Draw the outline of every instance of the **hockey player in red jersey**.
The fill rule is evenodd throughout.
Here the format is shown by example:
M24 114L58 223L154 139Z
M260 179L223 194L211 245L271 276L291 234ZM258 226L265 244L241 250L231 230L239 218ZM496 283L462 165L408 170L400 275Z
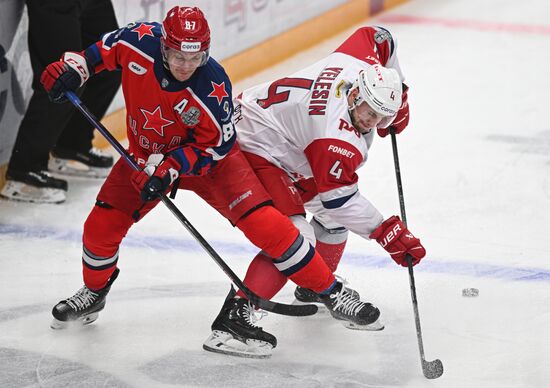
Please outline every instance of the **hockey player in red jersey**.
M209 55L210 33L207 21L200 9L177 6L170 10L162 23L136 23L107 34L100 41L79 53L65 53L60 61L50 64L43 73L41 81L54 102L63 101L65 90L76 90L97 72L118 70L122 72L122 83L127 113L127 131L130 152L144 171L136 172L121 158L115 165L98 193L97 200L84 225L82 258L84 285L75 295L57 304L53 309L53 328L62 328L72 321L85 324L93 322L104 307L106 295L118 274L119 245L131 226L146 215L159 201L159 193L166 193L175 187L194 191L244 233L249 240L274 260L283 276L322 295L329 309L336 310L340 318L362 326L377 321L379 310L368 303L352 301L342 283L337 281L321 257L288 218L273 207L271 198L255 175L235 141L231 84L223 68ZM276 343L276 337L251 324L253 309L247 300L231 292L212 326L215 334L208 345L217 351L232 351L230 343L240 342L237 352L249 356L268 356ZM335 299L345 301L336 305Z
M385 219L370 201L359 192L356 170L366 162L369 149L377 132L379 136L386 136L391 125L398 134L407 126L409 113L407 91L396 54L396 44L389 31L380 27L364 27L356 31L332 54L292 75L245 90L237 99L235 119L239 145L280 211L290 217L334 271L342 257L349 230L368 240L376 240L399 265L407 266L406 255L411 255L415 266L425 255L425 248L396 215ZM284 285L287 279L273 264L269 257L259 254L250 265L244 283L255 292L266 298L272 298ZM321 302L321 297L314 291L299 286L295 292L296 299L303 302ZM376 330L382 328L379 323L359 327L348 321L347 326L358 329ZM309 224L305 219L306 209L314 216ZM358 294L352 290L351 294L358 299Z

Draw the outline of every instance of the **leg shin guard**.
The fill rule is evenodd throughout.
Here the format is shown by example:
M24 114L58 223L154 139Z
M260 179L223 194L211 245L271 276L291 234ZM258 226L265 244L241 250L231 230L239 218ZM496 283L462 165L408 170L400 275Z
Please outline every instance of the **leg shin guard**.
M325 290L333 284L334 276L319 254L315 250L311 244L302 236L290 220L272 207L267 206L258 209L239 221L236 226L243 231L250 241L263 250L265 255L274 258L273 262L278 271L302 287L308 288L318 292ZM258 284L263 276L257 275L258 270L247 272L247 281Z
M275 267L271 258L260 252L252 261L247 271L244 281L245 285L251 289L255 293L261 297L268 300L272 298L283 288L287 281L287 277L284 275ZM240 289L236 295L245 298L244 294Z
M98 206L94 206L84 225L83 242L83 253L82 258L84 283L89 289L94 290L102 289L107 283L115 269L117 264L119 247L120 243L133 223L133 220L127 215L113 208L106 208Z
M323 258L332 272L335 272L343 255L348 235L348 230L344 228L337 228L329 229L325 227L317 220L314 218L310 221L315 233L316 241L316 249Z

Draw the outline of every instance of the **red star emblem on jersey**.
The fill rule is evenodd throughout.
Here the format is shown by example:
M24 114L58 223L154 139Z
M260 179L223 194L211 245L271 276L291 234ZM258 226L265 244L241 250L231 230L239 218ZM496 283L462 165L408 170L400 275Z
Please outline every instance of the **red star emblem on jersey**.
M155 27L152 25L142 24L137 27L131 30L134 32L138 33L138 40L141 40L144 36L148 35L150 36L154 36L152 30Z
M214 83L216 82L211 81L211 82L213 89L209 95L207 96L210 97L215 97L217 100L218 104L222 104L221 103L224 97L228 97L229 96L225 88L225 81L220 84Z
M157 106L155 110L151 112L141 108L140 109L144 116L146 120L143 126L143 129L149 129L153 130L158 134L164 138L164 127L168 126L174 123L174 121L169 120L162 117L162 113L160 107L161 106Z

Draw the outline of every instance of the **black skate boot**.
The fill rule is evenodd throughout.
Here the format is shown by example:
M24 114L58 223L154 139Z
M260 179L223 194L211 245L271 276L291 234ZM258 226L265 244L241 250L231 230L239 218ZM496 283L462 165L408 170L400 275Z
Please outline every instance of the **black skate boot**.
M374 330L372 331L382 330L384 327L378 320L380 313L379 309L370 303L363 302L357 298L346 288L342 282L338 281L336 285L328 295L319 295L323 302L334 318L343 321L344 325L350 329L363 330Z
M66 329L71 322L76 322L82 325L86 325L95 321L98 317L98 313L104 308L106 301L106 297L109 292L111 286L116 279L119 273L118 267L111 276L106 286L102 290L93 291L84 286L73 296L60 302L53 307L52 314L54 318L50 326L53 329Z
M212 333L208 339L203 343L203 348L208 351L242 357L253 358L270 358L272 349L276 347L277 341L275 337L261 328L253 324L254 308L247 299L235 298L236 291L232 287L219 314L212 324Z
M61 203L65 201L68 187L67 181L55 178L45 171L8 171L6 178L6 183L0 194L3 197L8 199L26 202L45 203Z
M297 305L312 304L316 304L318 307L318 314L328 314L328 310L325 305L320 295L309 289L297 286L294 293L295 299L292 304ZM360 296L358 292L350 288L346 288L349 293L350 293L354 299L360 299Z
M294 295L297 301L305 304L314 303L325 304L320 296L320 295L309 289L297 286L295 290ZM360 295L357 291L350 288L346 287L346 291L351 294L352 298L356 299L360 299Z
M300 302L304 304L309 303L314 303L323 304L324 307L324 305L323 301L319 295L313 291L309 289L297 286L294 293L297 302Z
M114 162L114 160L112 156L98 149L93 147L88 152L79 152L72 150L59 147L55 147L52 151L48 166L49 170L56 173L73 176L78 176L96 178L103 178L107 176Z

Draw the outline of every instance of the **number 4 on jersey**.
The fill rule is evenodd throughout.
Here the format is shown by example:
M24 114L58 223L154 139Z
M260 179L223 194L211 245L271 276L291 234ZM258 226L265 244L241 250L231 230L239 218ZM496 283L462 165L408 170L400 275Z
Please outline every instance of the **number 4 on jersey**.
M337 179L340 179L343 170L340 166L341 163L338 159L333 165L330 170L329 174L333 176Z
M268 96L264 99L260 99L256 102L264 109L270 108L269 107L274 104L278 104L287 101L289 98L290 91L288 90L280 92L278 90L279 87L297 88L306 89L310 89L314 81L310 79L296 78L289 78L287 77L274 81L270 86L268 90Z

